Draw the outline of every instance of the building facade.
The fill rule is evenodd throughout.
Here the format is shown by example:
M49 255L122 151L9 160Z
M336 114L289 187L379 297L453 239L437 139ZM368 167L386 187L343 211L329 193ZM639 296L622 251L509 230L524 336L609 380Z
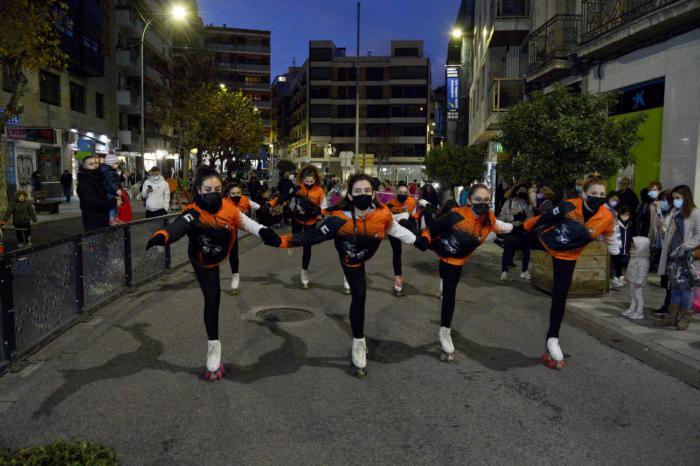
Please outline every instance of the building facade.
M332 41L310 41L309 46L309 59L288 81L292 93L289 104L291 130L288 150L296 163L313 163L329 173L342 174L340 153L355 152L356 78L358 79L360 115L358 166L363 171L383 178L395 180L421 178L422 166L429 142L430 82L430 62L423 56L423 41L391 41L391 56L368 56L362 57L346 56L345 49L337 48Z
M210 25L204 28L204 45L213 54L217 77L228 89L239 90L249 97L255 109L260 112L263 122L265 138L263 156L267 154L270 138L271 105L270 62L271 52L270 43L271 31L235 28Z

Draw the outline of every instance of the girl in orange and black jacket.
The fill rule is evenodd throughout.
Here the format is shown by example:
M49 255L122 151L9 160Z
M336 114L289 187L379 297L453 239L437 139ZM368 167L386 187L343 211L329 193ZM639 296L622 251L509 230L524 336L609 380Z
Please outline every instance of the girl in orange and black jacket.
M547 334L546 351L543 355L543 362L553 368L564 368L564 358L559 343L559 332L565 311L566 301L571 284L577 260L586 245L599 238L607 241L609 251L612 256L620 253L619 240L615 228L615 220L610 210L605 207L606 185L605 179L599 176L591 176L583 183L582 198L568 199L542 214L525 221L524 228L528 233L526 238L531 249L545 250L552 256L553 274L549 328Z
M386 204L397 221L403 220L407 220L416 226L420 220L420 214L418 208L418 202L414 197L410 196L408 187L405 182L399 182L396 192L396 197ZM389 240L392 250L392 259L395 278L394 293L397 297L403 295L402 266L401 258L402 254L401 241L389 235Z
M269 202L269 206L274 206L285 202L291 199L292 221L292 232L296 234L301 232L315 229L318 222L328 206L325 192L322 186L320 175L317 168L312 165L307 165L297 174L297 185L287 193L281 193ZM311 257L311 245L305 245L303 249L301 275L301 289L309 289L308 269Z
M247 196L243 195L241 186L237 183L231 183L226 186L225 193L224 202L232 202L242 214L250 215L251 212L259 210L261 206L254 201L250 200ZM229 262L231 267L232 275L231 288L234 294L239 294L239 286L240 282L239 269L239 242L237 236L233 247L229 255Z
M311 245L334 239L344 273L350 287L352 298L349 314L353 337L352 352L352 361L357 371L357 375L364 375L366 364L366 342L364 336L364 323L366 292L366 280L364 264L374 255L386 234L390 235L407 244L415 244L419 249L426 250L428 241L422 237L417 238L411 231L399 225L394 219L389 209L375 200L370 176L359 174L351 177L348 183L348 191L340 209L336 210L315 229L302 231L293 235L284 235L281 239L283 248Z
M502 234L511 232L513 228L511 224L498 221L490 208L490 190L485 184L474 184L468 192L469 206L455 206L436 220L421 233L430 243L430 247L440 258L439 270L441 279L442 294L441 315L441 327L439 333L439 339L443 352L442 359L450 361L454 359L454 348L451 338L450 329L455 307L456 291L464 263L469 260L474 251L493 233Z
M187 235L189 239L188 255L204 297L204 322L208 338L207 369L204 375L205 379L215 378L220 379L223 375L223 366L220 361L221 357L221 347L218 335L220 292L219 264L225 260L236 242L237 230L241 228L262 239L269 245L280 245L280 240L277 234L250 219L239 211L232 201L222 201L222 182L220 176L214 169L202 168L197 173L194 183L194 202L186 206L181 215L165 228L155 232L147 244L147 248L170 244Z

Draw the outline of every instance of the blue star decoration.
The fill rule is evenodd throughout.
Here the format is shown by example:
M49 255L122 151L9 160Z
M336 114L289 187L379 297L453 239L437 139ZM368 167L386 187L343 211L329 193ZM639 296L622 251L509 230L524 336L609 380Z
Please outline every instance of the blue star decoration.
M635 109L642 108L640 107L645 107L644 93L644 89L635 94L633 98L633 105Z

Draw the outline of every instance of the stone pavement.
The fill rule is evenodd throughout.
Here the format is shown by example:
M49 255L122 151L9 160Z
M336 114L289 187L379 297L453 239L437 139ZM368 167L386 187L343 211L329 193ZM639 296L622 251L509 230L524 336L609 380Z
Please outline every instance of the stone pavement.
M205 362L206 342L201 316L202 298L190 267L184 267L104 307L29 358L29 367L0 377L1 447L42 443L63 437L78 437L114 446L125 464L343 464L347 463L400 464L486 463L491 464L696 464L700 454L700 397L689 376L671 365L661 371L643 362L632 347L641 332L621 335L570 311L560 334L569 365L563 371L552 371L539 363L547 320L548 297L521 280L499 281L499 249L487 244L464 269L452 331L458 357L453 365L439 361L438 333L437 262L432 254L404 248L406 297L392 296L391 251L386 243L368 265L368 295L366 329L369 349L368 378L353 378L348 363L351 338L346 316L350 298L342 294L342 276L332 243L314 246L310 290L299 290L300 250L291 255L262 246L258 240L246 236L241 243L242 294L222 294L221 337L227 374L222 381L207 383L199 379ZM266 320L256 317L269 306L310 311L314 318L296 322L277 322L286 311L273 310ZM595 310L616 307L622 292L592 302ZM230 276L227 264L222 267L222 288L227 286ZM667 330L668 339L683 333ZM650 345L646 353L658 354Z

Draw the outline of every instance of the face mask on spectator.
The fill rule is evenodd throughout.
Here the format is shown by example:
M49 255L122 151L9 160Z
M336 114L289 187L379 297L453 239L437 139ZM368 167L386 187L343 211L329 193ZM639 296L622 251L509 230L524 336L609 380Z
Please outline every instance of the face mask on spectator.
M673 205L675 208L680 210L683 206L683 199L674 199L673 201Z
M647 192L650 199L655 200L657 199L659 192L658 190L651 190Z
M667 200L661 200L660 203L660 207L663 212L667 212L670 210L670 206Z

